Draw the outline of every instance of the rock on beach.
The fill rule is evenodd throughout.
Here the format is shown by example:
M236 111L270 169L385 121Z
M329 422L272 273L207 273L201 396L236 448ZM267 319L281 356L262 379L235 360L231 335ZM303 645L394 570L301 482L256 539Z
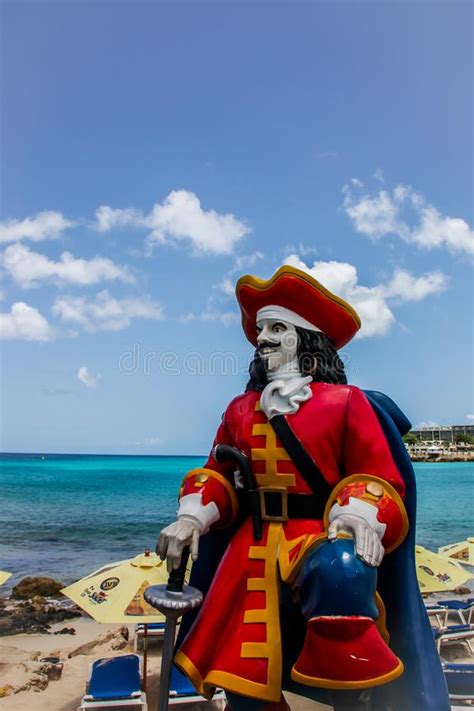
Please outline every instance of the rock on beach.
M79 608L68 600L60 595L63 584L50 578L41 577L37 578L27 577L20 581L13 589L9 600L0 599L0 636L24 633L47 633L51 625L60 622L78 617L83 614Z
M38 596L55 598L60 596L60 590L64 588L64 584L48 577L32 577L28 576L19 581L12 589L11 598L21 600L27 600Z

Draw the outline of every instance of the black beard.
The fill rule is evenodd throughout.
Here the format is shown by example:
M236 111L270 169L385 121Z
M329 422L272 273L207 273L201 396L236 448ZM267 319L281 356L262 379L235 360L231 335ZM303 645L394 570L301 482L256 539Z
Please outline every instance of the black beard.
M255 363L265 374L265 380L268 373L268 358L262 356L261 350L265 348L270 348L274 350L280 346L280 343L261 342L257 348L255 354Z

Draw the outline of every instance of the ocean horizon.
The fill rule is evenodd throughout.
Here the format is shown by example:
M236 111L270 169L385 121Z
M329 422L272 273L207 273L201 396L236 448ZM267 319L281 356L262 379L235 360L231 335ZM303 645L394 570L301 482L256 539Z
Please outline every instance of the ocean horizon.
M190 469L203 465L206 455L139 455L32 453L1 453L0 458L0 525L2 534L0 544L0 569L12 572L13 576L2 589L2 595L22 577L29 575L48 575L67 584L82 577L103 564L131 557L148 548L153 550L160 530L174 519L177 506L177 496L182 477ZM474 464L469 462L444 463L414 463L418 493L417 542L433 550L440 546L462 540L474 534L472 495Z

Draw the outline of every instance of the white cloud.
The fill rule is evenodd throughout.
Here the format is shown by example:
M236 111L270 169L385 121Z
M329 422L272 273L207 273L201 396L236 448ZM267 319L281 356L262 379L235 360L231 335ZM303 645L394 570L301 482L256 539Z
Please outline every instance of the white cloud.
M89 300L84 297L74 297L68 296L57 298L52 309L53 313L64 322L77 324L81 326L87 331L91 332L100 331L118 331L127 328L135 318L158 320L163 319L163 310L160 304L148 298L132 298L116 299L105 290L97 294L94 300Z
M37 309L23 302L17 302L12 305L10 312L4 313L0 313L0 338L5 340L49 341L55 339L55 332L46 319Z
M174 190L160 203L154 204L148 215L133 207L119 209L104 205L99 206L95 212L95 221L92 226L99 232L105 233L114 228L137 228L148 232L146 242L148 253L157 243L167 243L176 244L183 242L190 244L196 254L212 254L221 255L232 254L238 242L250 232L249 226L230 213L220 213L214 210L205 210L196 194L187 190ZM35 241L58 238L64 231L79 224L66 218L59 211L43 211L22 220L10 219L0 222L0 243L17 242L24 239Z
M105 280L109 281L116 280L127 283L133 283L135 279L127 267L118 265L108 258L97 256L89 260L75 257L70 252L62 252L59 261L54 261L39 253L32 251L27 247L19 243L7 247L2 256L2 265L16 283L25 288L36 287L40 281L52 281L60 286L70 284L85 286L98 283Z
M149 214L145 215L134 208L116 209L103 205L96 212L97 223L96 228L103 233L115 227L123 227L127 226L148 229L147 243L150 248L159 243L188 241L196 253L213 254L231 254L237 243L251 230L231 213L221 214L213 210L203 210L199 199L193 192L185 190L174 190L160 203L156 203Z
M97 388L101 375L93 376L89 371L86 365L79 367L77 374L77 377L81 383L82 383L88 388L93 389Z
M470 422L474 422L474 414L467 414L466 417L466 419Z
M362 182L352 179L352 186L346 185L343 189L344 196L343 205L346 213L351 219L357 232L376 240L393 234L408 243L412 243L423 249L431 249L444 246L453 253L463 253L474 254L474 232L465 220L442 215L437 208L427 202L425 198L411 187L400 184L395 187L393 191L381 190L374 195L355 193L363 188Z
M451 252L465 252L470 254L474 254L474 231L471 229L466 221L460 218L452 218L441 215L437 209L430 205L425 205L421 211L421 221L418 227L412 233L412 240L422 248L432 248L446 245Z
M375 198L362 197L358 202L354 201L348 192L345 193L344 206L346 212L353 221L357 231L375 239L391 233L400 234L402 228L397 219L398 215L398 209L396 204L392 200L386 191L381 190Z
M33 241L41 241L47 239L53 239L59 237L63 231L75 225L76 224L63 216L60 212L52 211L42 211L34 216L25 218L24 220L11 219L0 222L0 243L16 241L23 239L29 239Z
M244 269L247 270L253 267L256 263L264 258L264 254L258 250L253 253L246 255L240 255L236 256L233 267L227 272L221 282L220 282L213 287L219 291L227 297L233 297L235 293L236 275L240 275ZM212 295L209 299L208 305L212 307L216 299Z
M226 277L215 287L219 289L227 296L233 296L235 291L235 286L234 281L230 277Z
M145 226L145 222L143 213L133 208L121 209L114 209L106 205L102 205L97 209L95 213L97 221L96 228L99 232L104 232L108 231L114 227L135 226Z
M183 190L178 190L170 193L162 204L155 204L150 214L147 218L147 226L152 229L148 239L149 244L166 242L170 238L176 240L189 240L196 252L211 254L231 254L237 244L249 231L248 227L231 214L220 214L213 210L206 211L202 209L200 201L194 193Z
M447 288L447 277L442 273L438 271L428 273L419 277L415 277L407 271L402 269L396 269L390 282L385 286L381 287L382 294L388 299L395 299L401 302L408 302L419 301L432 294L439 293Z
M444 275L438 272L428 273L419 277L415 277L407 271L399 269L395 271L391 280L386 284L378 284L370 287L359 284L357 271L356 267L349 263L333 261L325 262L316 260L310 268L300 258L298 254L291 254L283 262L309 273L331 291L340 296L353 306L360 316L362 325L357 337L381 336L387 334L395 321L395 317L392 310L392 303L409 302L417 301L431 294L438 293L446 288L446 279Z

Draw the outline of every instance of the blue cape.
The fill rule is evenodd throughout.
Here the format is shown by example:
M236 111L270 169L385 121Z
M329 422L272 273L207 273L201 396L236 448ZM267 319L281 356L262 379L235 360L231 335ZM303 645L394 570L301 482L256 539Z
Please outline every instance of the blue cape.
M389 444L393 458L405 482L406 488L405 505L410 525L406 539L399 547L385 558L378 575L378 589L387 609L387 626L391 636L389 645L405 664L404 674L392 683L372 690L372 703L376 710L405 709L409 711L450 711L450 705L446 683L439 656L435 644L431 627L420 592L416 575L415 555L416 515L416 482L413 468L401 436L411 429L410 423L391 399L381 393L370 391L364 391L376 414Z
M389 444L393 458L405 482L406 488L405 505L410 525L408 534L401 546L385 557L378 571L378 589L387 609L387 627L390 634L390 646L403 662L405 667L403 675L393 682L372 690L371 700L374 711L451 711L445 679L429 622L416 578L415 555L416 508L416 483L413 468L401 436L410 430L411 424L393 401L384 394L374 391L364 391L377 416ZM283 688L324 703L335 703L350 692L331 692L298 684L291 680L290 672L303 644L305 629L305 622L298 605L293 602L290 587L282 585L282 641L284 653L283 672ZM212 532L201 538L198 562L193 565L190 584L207 593L218 565L231 537L236 529ZM196 611L186 615L183 619L177 641L178 648L196 617Z

